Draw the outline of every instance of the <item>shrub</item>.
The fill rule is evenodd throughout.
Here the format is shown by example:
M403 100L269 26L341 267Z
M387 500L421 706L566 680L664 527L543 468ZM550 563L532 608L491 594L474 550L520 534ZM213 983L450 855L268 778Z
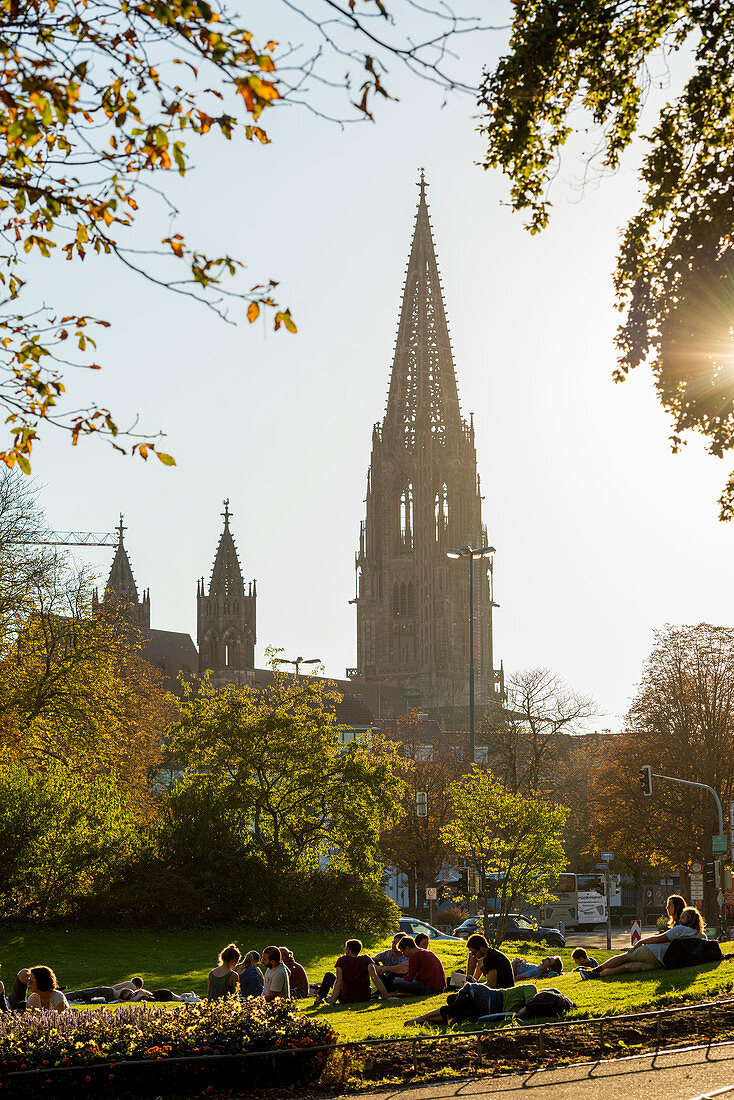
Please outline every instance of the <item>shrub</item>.
M333 930L348 929L361 934L387 934L397 929L401 910L388 898L379 882L342 872L318 870L306 874L298 875L271 876L263 884L260 913L244 915L247 921L271 926L275 923L286 926L291 930Z
M252 998L245 1001L233 1000L177 1006L173 1011L158 1005L134 1005L96 1012L85 1010L61 1014L33 1012L0 1016L0 1084L10 1085L15 1096L22 1080L7 1075L26 1070L42 1070L55 1096L63 1089L78 1096L86 1083L92 1093L101 1077L93 1069L114 1063L113 1077L125 1076L125 1064L140 1061L157 1062L165 1079L165 1063L180 1057L200 1057L209 1082L220 1067L232 1073L232 1063L206 1062L210 1055L233 1055L335 1044L336 1036L327 1022L299 1015L294 1002L279 1000L269 1003ZM271 1082L275 1076L279 1084L302 1084L318 1080L326 1060L326 1051L307 1056L258 1059L235 1063L237 1074L241 1076L245 1065L248 1081L265 1072ZM151 1086L160 1092L161 1073L145 1074L138 1086ZM185 1062L186 1074L197 1068L196 1062ZM64 1070L54 1081L51 1075L57 1067ZM76 1067L83 1071L78 1076L67 1071Z

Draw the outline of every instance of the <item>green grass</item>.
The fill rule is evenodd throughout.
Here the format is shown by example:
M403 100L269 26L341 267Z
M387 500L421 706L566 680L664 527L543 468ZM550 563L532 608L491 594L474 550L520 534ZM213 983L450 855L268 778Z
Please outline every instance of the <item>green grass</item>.
M312 982L320 978L343 952L345 934L336 933L318 934L255 930L234 926L213 930L181 933L85 932L77 930L17 930L0 932L0 975L8 988L20 967L46 963L55 970L60 983L70 988L111 983L139 973L149 988L168 987L177 992L192 990L205 995L208 971L216 964L218 951L232 939L243 951L285 942L304 965ZM660 971L601 982L583 982L575 972L537 985L555 985L578 1005L577 1015L599 1015L606 1012L627 1013L684 999L700 999L730 991L734 985L734 964L727 964L676 971ZM303 1006L307 1015L327 1016L342 1040L405 1036L404 1021L445 1002L443 996L422 1001L372 1002L355 1008ZM436 940L433 946L441 958L448 973L466 962L465 945ZM548 952L544 946L508 944L503 947L511 958L515 953L538 959ZM389 938L365 938L365 948L372 953L389 945ZM559 952L566 968L572 968L571 948ZM611 952L593 950L597 959L608 958Z

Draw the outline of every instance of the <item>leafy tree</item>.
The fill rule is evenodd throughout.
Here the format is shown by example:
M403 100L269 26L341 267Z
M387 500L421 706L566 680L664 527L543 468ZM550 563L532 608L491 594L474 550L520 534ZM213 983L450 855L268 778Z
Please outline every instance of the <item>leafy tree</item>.
M102 614L90 618L90 590L85 578L68 572L56 562L50 575L45 573L36 591L36 608L0 662L0 745L10 748L33 767L43 769L55 761L79 778L112 773L135 797L141 807L150 803L149 774L160 761L163 730L176 714L175 701L164 689L161 674L141 656L141 633L121 620Z
M499 167L510 177L513 208L527 212L531 232L545 228L549 215L548 185L557 171L559 154L571 134L588 132L590 121L601 136L594 154L602 170L615 170L640 127L641 112L661 57L677 56L689 75L678 98L669 97L645 139L648 148L641 168L642 205L624 230L615 279L617 302L626 315L617 335L619 362L615 377L618 382L643 361L651 362L660 402L673 418L673 450L681 447L683 433L691 429L702 433L712 454L720 456L734 445L734 388L733 377L734 255L732 243L732 210L734 206L734 154L731 141L734 64L733 6L730 0L712 4L681 4L660 0L600 4L592 0L561 4L553 0L522 0L514 5L511 51L484 80L480 100L485 119L481 128L487 140L485 167ZM720 497L720 517L729 520L734 514L734 473Z
M394 747L374 735L371 742L343 744L333 707L339 696L325 689L318 681L274 671L272 688L266 691L230 686L215 690L205 681L195 692L190 688L182 704L180 717L168 730L169 749L179 761L192 788L218 788L218 798L231 804L249 835L249 853L258 856L274 871L310 870L326 858L335 869L345 869L367 877L376 874L380 830L399 813L400 784Z
M419 898L419 907L423 907L426 887L435 885L439 873L452 853L443 836L443 828L453 816L453 806L449 794L450 783L466 770L466 754L461 752L457 756L455 739L451 744L435 743L427 747L421 740L421 722L416 711L397 719L397 735L400 743L399 772L404 784L401 802L403 813L399 820L381 834L380 848L384 861L407 876L410 898ZM419 791L427 794L427 817L416 817L416 795Z
M449 791L455 817L442 829L444 840L463 858L479 879L486 934L502 942L507 917L521 898L530 905L542 905L553 897L552 890L566 861L560 837L567 817L567 808L551 805L531 795L523 797L508 790L491 773L474 766L471 774L450 784ZM490 898L496 899L494 909L498 916L496 930L489 922Z
M0 758L0 898L5 915L18 915L44 920L72 913L81 898L102 885L135 842L134 817L131 805L122 794L114 775L94 777L82 783L62 766L53 762L42 772L35 772L9 754L4 752Z
M590 836L635 866L677 868L685 883L691 858L711 853L711 837L718 829L716 810L710 794L655 780L653 797L646 797L639 791L638 778L642 764L650 764L655 772L711 785L725 805L734 796L734 630L701 623L696 626L667 627L656 633L654 647L645 665L639 690L628 713L625 730L610 743L608 753L593 781L590 802Z

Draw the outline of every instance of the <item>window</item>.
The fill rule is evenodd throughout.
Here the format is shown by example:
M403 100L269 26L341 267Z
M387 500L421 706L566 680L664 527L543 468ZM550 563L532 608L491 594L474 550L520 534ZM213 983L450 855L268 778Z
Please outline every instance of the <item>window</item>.
M413 616L415 613L415 608L414 587L412 583L409 583L407 589L407 610L408 616Z
M435 496L434 508L435 516L435 538L438 543L448 526L448 490L445 481Z
M400 585L400 616L405 617L407 613L407 606L406 587L404 583Z
M364 624L364 662L365 666L374 666L375 662L375 642L374 621L367 619Z
M393 616L398 617L400 614L400 592L398 583L396 581L393 587L392 608Z
M403 548L408 549L413 549L413 490L412 483L409 483L401 494L400 501L400 542Z
M232 655L230 643L225 643L224 647L225 659L225 667L231 667L232 660L231 659Z
M558 891L560 893L572 893L576 891L576 875L568 873L570 874L562 874L559 876Z

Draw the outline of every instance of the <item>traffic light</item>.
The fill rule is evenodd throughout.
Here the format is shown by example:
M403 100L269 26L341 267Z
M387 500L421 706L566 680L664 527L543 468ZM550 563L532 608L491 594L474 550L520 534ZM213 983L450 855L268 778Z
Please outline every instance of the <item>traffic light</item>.
M645 765L640 769L639 781L640 789L645 796L651 796L653 792L652 770L650 765Z
M470 867L467 872L468 880L468 894L471 896L475 896L479 894L479 876L475 870Z
M706 862L705 868L707 885L713 889L719 889L721 886L721 861L717 859Z
M427 804L427 792L416 792L416 815L419 817L426 817L428 813Z

